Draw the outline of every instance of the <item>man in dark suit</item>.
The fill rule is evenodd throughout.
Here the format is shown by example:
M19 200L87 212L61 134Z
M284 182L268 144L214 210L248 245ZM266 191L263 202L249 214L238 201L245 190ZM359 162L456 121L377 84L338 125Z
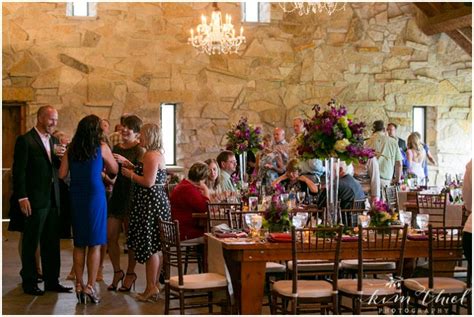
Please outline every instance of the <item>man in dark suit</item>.
M44 291L38 288L35 260L35 252L40 244L41 260L46 291L61 292L70 292L72 288L68 288L59 284L60 260L59 227L59 201L58 168L60 164L60 157L65 153L63 149L54 154L54 145L59 143L57 139L51 136L57 124L58 116L57 110L50 106L42 106L37 113L37 122L35 127L25 134L18 137L15 146L12 171L13 181L13 194L18 203L21 212L25 217L21 256L22 266L20 273L22 280L22 286L25 293L33 295L43 295Z

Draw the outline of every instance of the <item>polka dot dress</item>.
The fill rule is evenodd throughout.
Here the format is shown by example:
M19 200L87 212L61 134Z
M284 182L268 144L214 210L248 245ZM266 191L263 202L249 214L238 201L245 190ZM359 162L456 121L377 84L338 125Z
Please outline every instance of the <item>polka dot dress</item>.
M166 182L166 169L158 169L155 184L152 188L145 188L133 182L133 197L132 208L130 212L129 234L127 242L129 248L135 251L135 259L140 263L145 263L152 255L161 250L158 220L160 218L167 221L171 221L170 204L164 186ZM143 175L143 166L140 162L135 169L135 173L139 175Z

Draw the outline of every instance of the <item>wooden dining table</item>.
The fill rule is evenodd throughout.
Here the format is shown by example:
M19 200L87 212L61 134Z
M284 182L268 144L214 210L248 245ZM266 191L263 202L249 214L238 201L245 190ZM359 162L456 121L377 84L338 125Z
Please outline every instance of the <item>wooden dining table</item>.
M266 269L266 262L271 261L278 261L291 260L291 243L275 243L267 242L245 243L234 243L229 239L219 239L210 234L206 234L208 239L213 239L218 240L221 244L226 267L229 273L236 302L237 307L240 314L261 314L262 308L262 301L264 294L265 273ZM405 258L428 257L428 241L417 241L407 240L405 254ZM358 255L358 251L357 242L342 242L340 259L357 259ZM319 254L315 254L313 259L323 259L323 255ZM379 257L383 257L382 253Z

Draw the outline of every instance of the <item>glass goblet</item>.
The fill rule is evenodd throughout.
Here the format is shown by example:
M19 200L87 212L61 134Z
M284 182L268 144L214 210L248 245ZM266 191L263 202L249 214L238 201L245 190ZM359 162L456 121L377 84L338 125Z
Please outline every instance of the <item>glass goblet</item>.
M306 193L302 191L298 192L297 195L298 203L301 204L304 202L306 195Z

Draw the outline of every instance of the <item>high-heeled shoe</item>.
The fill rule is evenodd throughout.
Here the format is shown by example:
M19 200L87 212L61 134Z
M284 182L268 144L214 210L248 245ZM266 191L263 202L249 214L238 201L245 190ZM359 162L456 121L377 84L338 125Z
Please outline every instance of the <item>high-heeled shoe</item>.
M125 280L123 280L122 285L123 286L118 289L119 292L129 292L133 286L133 290L135 290L135 283L137 279L137 277L136 273L132 272L132 273L127 272L126 275L127 276L134 276L132 282L129 287L126 287L125 284Z
M121 281L123 286L123 281L125 277L125 274L123 270L117 270L119 271L114 271L114 278L111 285L108 286L107 290L112 291L116 291L119 283L120 283ZM115 282L115 275L119 273L121 273L121 277Z
M142 293L137 296L136 299L137 301L146 302L154 302L158 301L159 297L159 293L160 293L158 288L156 288L151 291Z
M84 303L90 302L96 304L100 303L100 299L97 294L93 287L92 287L89 283L83 291L84 297Z
M83 290L82 284L81 283L77 283L76 285L76 289L75 290L77 299L79 304L85 303L85 296Z

